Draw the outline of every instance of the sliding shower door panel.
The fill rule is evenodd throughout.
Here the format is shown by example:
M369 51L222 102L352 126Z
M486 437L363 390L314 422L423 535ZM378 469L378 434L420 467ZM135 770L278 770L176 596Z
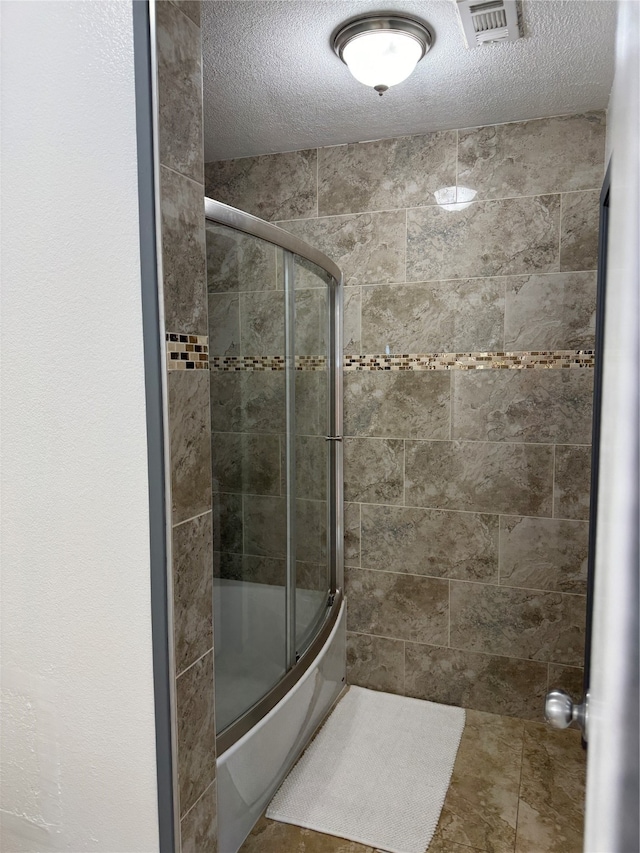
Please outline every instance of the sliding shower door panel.
M217 730L221 732L265 696L280 681L291 664L287 655L286 566L288 546L287 491L282 472L286 441L285 294L283 283L283 251L267 241L215 224L207 223L207 257L211 400L213 496L215 665Z

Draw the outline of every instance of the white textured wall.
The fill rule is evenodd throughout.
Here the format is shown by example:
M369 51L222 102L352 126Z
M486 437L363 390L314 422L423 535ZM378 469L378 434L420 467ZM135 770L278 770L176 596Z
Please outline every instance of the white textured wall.
M139 260L134 86L131 4L95 2L2 2L2 230L3 257L2 328L3 364L2 403L2 689L5 702L2 729L2 849L5 853L58 850L144 853L158 848L149 585L148 509Z

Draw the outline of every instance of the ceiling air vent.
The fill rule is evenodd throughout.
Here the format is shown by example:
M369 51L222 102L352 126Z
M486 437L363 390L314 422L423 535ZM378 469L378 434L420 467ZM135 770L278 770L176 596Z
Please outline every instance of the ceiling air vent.
M518 13L516 0L489 0L489 2L480 2L476 0L456 0L457 7L467 47L473 48L483 44L517 40L521 35L518 22Z

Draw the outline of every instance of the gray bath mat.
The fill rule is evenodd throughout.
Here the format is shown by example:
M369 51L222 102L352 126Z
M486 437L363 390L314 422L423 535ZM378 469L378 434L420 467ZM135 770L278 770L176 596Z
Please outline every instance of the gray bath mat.
M332 713L322 729L277 792L266 813L268 818L351 840L392 853L424 853L434 834L449 784L465 721L465 713L462 709L355 687L351 687Z

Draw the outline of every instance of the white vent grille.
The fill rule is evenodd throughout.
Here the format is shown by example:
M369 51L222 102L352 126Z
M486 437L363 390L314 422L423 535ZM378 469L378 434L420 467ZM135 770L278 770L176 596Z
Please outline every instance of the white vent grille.
M455 0L457 7L467 47L472 48L483 44L504 41L514 41L521 37L518 22L516 0L490 0L486 3L479 0Z

